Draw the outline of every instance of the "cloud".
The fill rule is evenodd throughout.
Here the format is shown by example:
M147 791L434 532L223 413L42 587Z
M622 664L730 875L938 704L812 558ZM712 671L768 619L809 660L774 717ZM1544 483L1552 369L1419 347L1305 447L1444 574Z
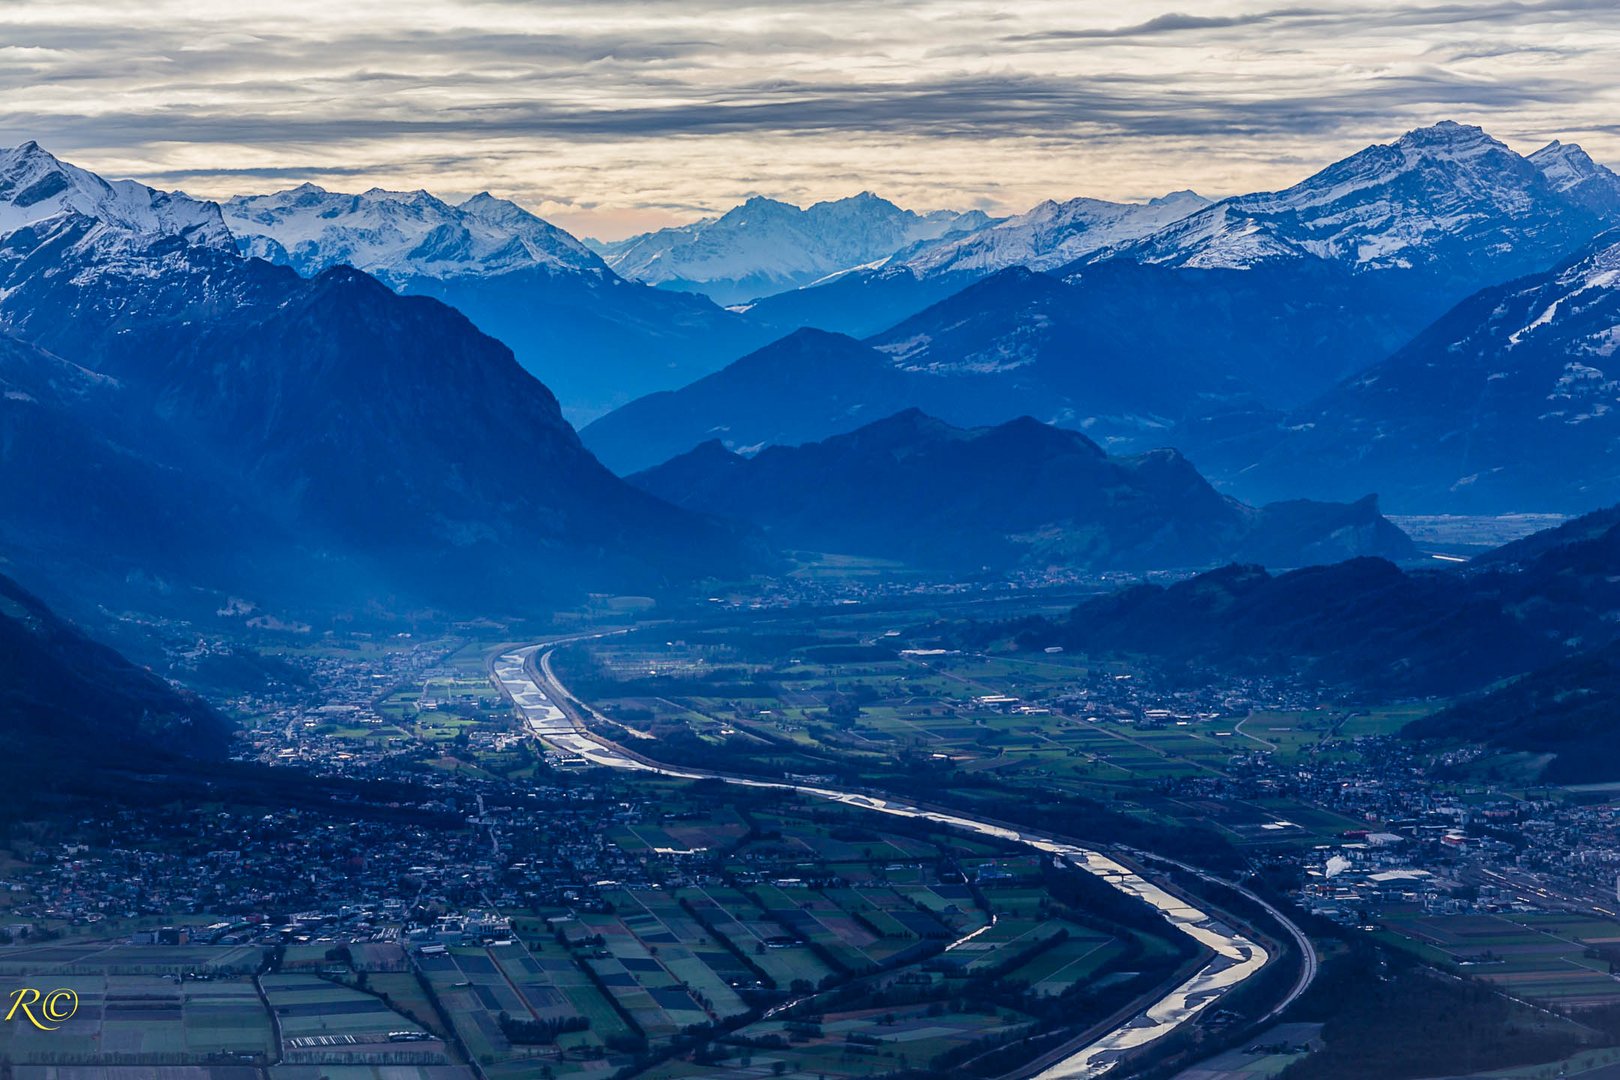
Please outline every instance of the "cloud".
M1204 16L1173 12L1163 14L1133 25L1111 28L1058 29L1008 36L1008 41L1076 41L1089 39L1130 38L1187 31L1225 29L1252 26L1284 19L1295 19L1315 17L1330 13L1321 9L1294 8L1219 16Z
M1026 0L1012 8L989 0L799 0L725 4L708 0L275 0L202 12L187 0L93 3L86 0L11 0L0 9L0 143L34 138L90 167L224 195L239 187L305 179L468 192L489 188L567 213L689 217L757 192L806 200L870 189L923 206L982 204L1012 212L1052 195L1136 196L1188 185L1213 193L1281 186L1344 152L1450 115L1516 138L1582 140L1599 158L1620 159L1620 137L1609 122L1620 97L1609 69L1619 43L1611 0L1327 1L1275 7L1235 0L1135 4L1123 25L1118 4L1099 0Z
M384 106L368 100L289 116L222 109L201 113L189 107L111 108L89 115L15 112L10 121L21 129L53 128L71 141L101 141L117 135L148 142L348 144L358 140L420 137L535 138L591 141L735 134L896 134L967 142L1020 136L1076 133L1089 138L1263 135L1323 132L1350 122L1372 122L1416 108L1508 110L1535 104L1568 105L1590 91L1584 81L1530 76L1508 83L1459 78L1438 67L1372 77L1348 96L1334 84L1301 88L1291 95L1257 99L1214 91L1195 94L1147 75L1115 75L1081 80L1007 73L901 84L781 80L732 86L698 100L575 107L525 96L496 96L428 111ZM399 77L375 74L359 80L395 84ZM237 92L253 94L260 84L236 84Z
M1514 22L1552 20L1580 14L1602 14L1613 10L1612 0L1541 0L1537 2L1495 2L1391 5L1374 7L1345 3L1334 6L1293 7L1218 15L1200 15L1171 11L1128 26L1054 29L1006 37L1008 41L1079 41L1088 39L1139 38L1162 34L1233 29L1286 22L1312 25L1320 30L1375 26L1446 27L1467 22L1501 26Z

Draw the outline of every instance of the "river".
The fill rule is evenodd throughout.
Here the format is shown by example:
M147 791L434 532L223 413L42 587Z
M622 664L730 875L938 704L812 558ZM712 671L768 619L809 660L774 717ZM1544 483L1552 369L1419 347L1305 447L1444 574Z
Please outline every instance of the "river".
M769 781L660 766L626 754L574 724L531 673L531 661L545 645L533 645L498 657L493 666L493 678L532 733L546 744L600 766L688 779L718 779L741 786L778 789L887 814L926 820L968 832L1028 846L1087 873L1157 909L1178 930L1212 951L1214 956L1192 976L1120 1026L1035 1074L1035 1080L1089 1080L1110 1071L1124 1053L1157 1040L1192 1019L1229 991L1258 972L1269 960L1266 950L1231 927L1104 854L1051 837L871 795L818 786ZM532 666L551 685L560 687L550 670L549 654L542 654Z

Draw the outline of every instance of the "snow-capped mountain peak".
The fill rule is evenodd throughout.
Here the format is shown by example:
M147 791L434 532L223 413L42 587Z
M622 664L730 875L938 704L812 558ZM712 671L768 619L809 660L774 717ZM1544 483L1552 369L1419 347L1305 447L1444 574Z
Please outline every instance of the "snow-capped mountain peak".
M1331 165L1288 189L1231 198L1195 213L1121 252L1140 261L1192 267L1246 268L1273 261L1313 257L1346 265L1356 271L1439 266L1459 260L1497 257L1534 267L1544 239L1552 251L1567 249L1568 236L1553 244L1553 237L1571 230L1571 203L1537 163L1527 160L1476 126L1445 121L1409 132L1391 143L1370 146Z
M489 277L534 266L569 272L601 273L606 269L599 258L575 238L514 203L483 192L455 206L424 190L400 192L375 187L359 194L335 193L308 183L273 194L233 197L224 204L225 219L245 253L289 265L308 276L340 263L355 266L398 286L412 278Z
M1046 200L1024 213L968 235L939 240L897 257L893 262L925 277L954 272L989 273L1017 265L1039 270L1053 269L1107 248L1144 237L1209 205L1211 201L1188 189L1157 197L1145 203L1119 203L1084 197L1064 201Z
M1537 165L1556 190L1564 191L1577 185L1603 169L1578 144L1566 144L1556 139L1528 156L1528 160Z
M1148 205L1156 207L1164 206L1173 207L1181 207L1185 206L1196 208L1208 205L1213 201L1191 189L1182 189L1149 199Z
M610 266L626 277L652 284L703 292L722 303L734 303L802 286L845 270L879 261L918 243L983 227L991 221L983 212L937 211L923 214L907 210L866 190L857 195L800 206L758 195L719 215L600 246Z
M1586 151L1577 144L1567 144L1554 140L1528 156L1528 160L1539 169L1550 185L1563 196L1606 216L1620 216L1620 175L1592 159Z
M131 180L107 181L94 173L62 161L30 140L16 147L0 150L0 235L65 215L78 215L99 221L110 227L143 236L178 236L192 243L229 248L233 242L216 203L191 198L183 193L161 191Z
M1442 120L1430 126L1411 130L1397 139L1394 145L1411 159L1419 157L1442 157L1457 160L1466 160L1490 153L1507 149L1505 145L1489 135L1480 126L1463 124L1450 120Z

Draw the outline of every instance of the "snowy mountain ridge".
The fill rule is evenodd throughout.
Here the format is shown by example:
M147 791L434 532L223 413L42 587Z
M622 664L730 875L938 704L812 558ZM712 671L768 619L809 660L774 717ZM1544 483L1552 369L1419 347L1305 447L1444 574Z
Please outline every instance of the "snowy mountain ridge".
M403 192L375 188L356 194L332 192L308 183L272 194L236 196L223 203L224 218L245 253L290 266L306 277L338 264L354 265L398 288L413 278L444 279L471 276L491 276L538 267L567 272L600 275L606 268L599 257L577 239L512 202L482 193L455 205L422 190Z
M1598 236L1588 248L1554 269L1489 288L1469 297L1395 353L1284 419L1274 444L1257 459L1241 465L1242 483L1248 493L1375 487L1397 506L1440 506L1447 512L1498 513L1511 506L1571 512L1593 502L1608 502L1620 485L1620 456L1615 449L1620 406L1620 230Z
M1537 166L1552 187L1567 198L1603 213L1614 213L1620 206L1620 175L1593 160L1579 145L1553 141L1529 155L1528 160Z
M1537 240L1560 229L1572 207L1565 191L1610 174L1576 147L1546 148L1533 158L1523 157L1475 126L1446 121L1407 133L1393 143L1373 145L1337 162L1286 190L1238 196L1213 204L1139 242L1111 252L1146 262L1193 268L1246 268L1274 260L1313 257L1347 265L1359 272L1439 264L1465 246L1473 251L1508 253L1516 243Z
M148 237L177 236L190 243L229 249L234 243L217 204L175 192L166 192L129 180L108 181L82 168L61 161L31 140L11 149L0 149L0 236L72 214L96 220L109 228Z
M705 374L758 344L764 333L700 296L669 292L623 279L580 240L513 202L482 193L455 204L423 190L400 192L376 188L353 195L306 184L268 195L237 196L226 201L223 210L244 254L288 266L306 278L343 264L364 271L397 292L435 298L459 310L479 328L512 349L521 364L556 393L572 419L589 418L641 394L672 388Z
M1212 201L1188 189L1151 199L1146 203L1120 203L1083 197L1060 202L1048 199L1028 211L968 235L939 240L889 260L889 266L903 266L922 276L964 271L985 274L1015 266L1044 271L1058 268L1092 253L1145 237L1210 205Z
M721 215L597 246L613 270L635 281L705 293L722 303L736 303L809 284L849 269L878 262L920 243L975 232L993 221L981 211L938 211L923 213L907 210L867 191L847 198L819 202L807 207L757 196Z

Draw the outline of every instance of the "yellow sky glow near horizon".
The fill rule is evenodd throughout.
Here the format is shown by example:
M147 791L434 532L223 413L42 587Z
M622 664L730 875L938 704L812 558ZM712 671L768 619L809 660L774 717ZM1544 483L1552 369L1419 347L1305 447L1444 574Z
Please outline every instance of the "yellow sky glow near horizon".
M350 0L270 0L234 8L193 0L89 2L12 0L0 7L0 145L31 139L86 168L216 198L313 182L337 190L420 187L455 197L485 190L514 199L574 232L608 238L704 216L761 193L801 204L871 190L905 206L1018 212L1048 197L1143 198L1186 187L1214 196L1286 186L1339 156L1442 118L1477 123L1524 153L1555 137L1582 143L1597 159L1620 165L1620 87L1611 75L1620 49L1620 11L1595 0L1279 0L1118 3L1028 0L1015 5L961 0L718 2L711 0Z

